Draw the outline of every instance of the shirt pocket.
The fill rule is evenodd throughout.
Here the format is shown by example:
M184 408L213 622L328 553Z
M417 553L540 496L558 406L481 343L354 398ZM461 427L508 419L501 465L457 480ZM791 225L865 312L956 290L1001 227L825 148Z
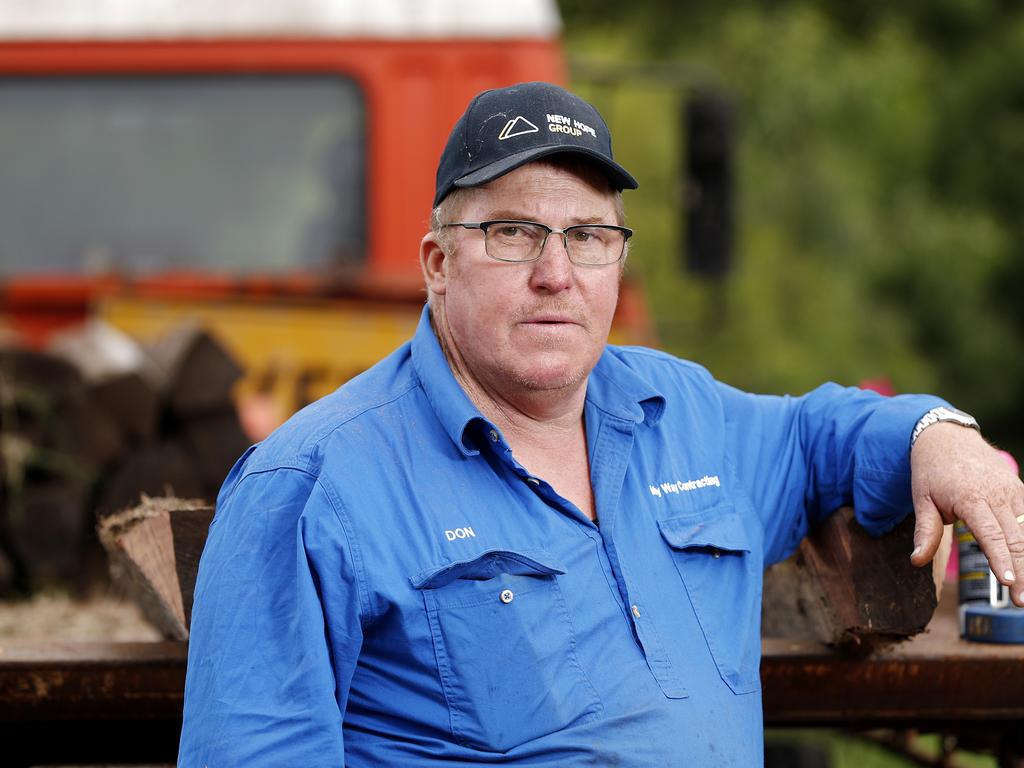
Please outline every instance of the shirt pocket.
M575 634L558 579L566 572L547 553L536 551L490 550L470 559L427 570L411 579L414 587L421 590L431 631L442 689L449 708L452 733L464 746L502 753L520 744L597 717L602 710L600 700L577 659Z
M741 518L730 504L658 521L661 535L672 551L674 561L697 616L698 621L721 677L737 695L760 690L759 662L760 658L760 574Z

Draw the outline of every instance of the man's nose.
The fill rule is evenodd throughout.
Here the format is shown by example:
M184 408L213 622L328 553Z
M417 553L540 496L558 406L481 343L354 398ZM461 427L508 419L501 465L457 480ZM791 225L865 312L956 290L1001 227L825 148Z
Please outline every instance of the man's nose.
M564 236L558 233L551 233L547 238L539 257L533 264L533 270L531 276L531 286L538 290L544 290L550 292L559 292L572 286L574 279L574 266L570 260L567 251Z

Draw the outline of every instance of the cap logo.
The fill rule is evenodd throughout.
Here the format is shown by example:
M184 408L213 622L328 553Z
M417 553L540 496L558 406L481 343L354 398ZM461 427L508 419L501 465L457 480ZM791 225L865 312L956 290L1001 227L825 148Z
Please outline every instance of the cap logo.
M547 114L546 117L549 131L555 133L562 133L576 137L580 137L585 133L595 138L597 138L595 129L588 125L580 121L564 115L554 114Z
M521 116L517 116L507 122L498 136L499 141L526 134L539 132L539 128L527 119Z

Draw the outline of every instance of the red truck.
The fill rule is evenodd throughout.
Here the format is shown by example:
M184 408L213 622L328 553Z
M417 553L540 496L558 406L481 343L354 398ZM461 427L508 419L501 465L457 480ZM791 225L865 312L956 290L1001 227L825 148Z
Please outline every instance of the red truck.
M557 8L552 0L518 0L468 5L457 0L363 3L312 0L279 3L49 0L0 10L0 325L25 344L43 346L54 331L96 314L135 336L149 338L184 320L200 321L221 338L248 371L237 392L252 437L259 437L297 408L369 366L410 336L424 298L417 260L418 243L427 226L436 163L448 132L472 95L483 89L526 80L566 80ZM649 327L637 292L627 284L613 337L620 342L646 341Z

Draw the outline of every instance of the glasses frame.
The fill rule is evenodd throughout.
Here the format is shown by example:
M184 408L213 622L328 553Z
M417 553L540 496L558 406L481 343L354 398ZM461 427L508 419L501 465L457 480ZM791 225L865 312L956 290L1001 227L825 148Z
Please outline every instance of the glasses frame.
M628 241L634 233L632 229L622 226L607 224L587 224L573 225L561 230L553 228L538 222L526 220L490 220L478 222L454 222L442 224L440 228L460 227L473 230L481 230L484 234L485 253L489 258L505 263L531 263L537 261L543 253L548 237L553 234L561 235L563 242L563 246L570 261L580 266L595 267L607 266L618 263L623 259ZM545 231L545 235L535 256L529 259L507 259L493 256L487 248L487 231L490 227L501 224L511 224L528 225L538 227ZM571 250L568 245L568 235L575 230L597 227L621 232L624 236L621 250L617 258L613 261L598 263L579 262L574 259Z

